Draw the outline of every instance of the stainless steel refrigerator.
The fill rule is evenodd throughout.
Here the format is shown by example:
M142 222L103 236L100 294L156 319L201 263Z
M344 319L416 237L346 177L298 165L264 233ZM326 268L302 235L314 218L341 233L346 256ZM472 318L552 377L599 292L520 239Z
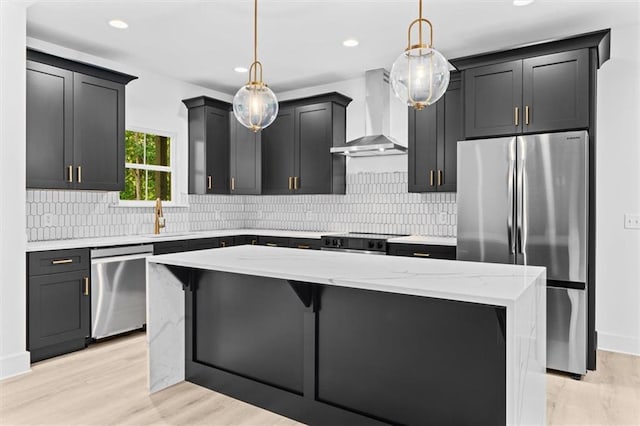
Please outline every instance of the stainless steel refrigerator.
M461 260L546 266L547 270L547 367L579 375L586 374L587 356L587 309L588 181L587 177L588 135L586 131L571 132L464 141L458 142L457 157L457 210L457 258Z

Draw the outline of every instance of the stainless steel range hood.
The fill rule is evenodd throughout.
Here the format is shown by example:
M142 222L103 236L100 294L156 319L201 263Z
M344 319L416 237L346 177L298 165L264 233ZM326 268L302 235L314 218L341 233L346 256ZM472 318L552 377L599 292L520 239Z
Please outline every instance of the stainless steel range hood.
M406 154L407 148L399 143L393 138L389 136L390 108L390 99L389 74L385 69L367 70L365 76L366 99L365 106L365 136L350 141L344 146L330 148L332 154L356 157Z

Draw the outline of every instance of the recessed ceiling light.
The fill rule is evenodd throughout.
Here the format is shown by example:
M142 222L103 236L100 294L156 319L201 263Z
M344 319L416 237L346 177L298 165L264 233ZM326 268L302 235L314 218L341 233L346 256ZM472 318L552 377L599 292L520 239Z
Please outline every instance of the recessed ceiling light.
M249 70L247 68L240 66L238 66L234 68L234 71L238 73L245 73Z
M530 4L534 2L536 0L513 0L513 4L516 6L525 6Z
M109 21L109 25L115 28L120 29L124 29L128 28L128 24L124 21L119 19L114 19Z
M348 47L354 47L359 45L359 41L355 39L347 39L342 42L343 46Z

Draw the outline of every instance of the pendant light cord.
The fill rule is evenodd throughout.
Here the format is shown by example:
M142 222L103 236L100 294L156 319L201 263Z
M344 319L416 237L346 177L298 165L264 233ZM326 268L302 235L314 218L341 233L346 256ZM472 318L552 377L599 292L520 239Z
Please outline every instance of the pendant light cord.
M422 21L423 17L423 4L422 0L419 0L419 17L420 21ZM420 22L419 27L419 44L422 45L423 43L422 23L422 22Z
M254 0L254 62L257 62L257 6L258 0Z

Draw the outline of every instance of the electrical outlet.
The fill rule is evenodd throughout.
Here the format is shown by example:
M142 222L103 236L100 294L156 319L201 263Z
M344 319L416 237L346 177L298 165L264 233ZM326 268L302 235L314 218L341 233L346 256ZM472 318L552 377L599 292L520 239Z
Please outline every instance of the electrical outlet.
M625 217L625 222L624 227L627 229L640 229L640 214L625 214L624 219Z
M443 212L439 212L441 213L438 213L438 217L437 220L439 225L447 224L448 220L448 216L447 213Z
M53 214L51 213L44 213L42 217L42 225L45 227L49 227L53 226Z

